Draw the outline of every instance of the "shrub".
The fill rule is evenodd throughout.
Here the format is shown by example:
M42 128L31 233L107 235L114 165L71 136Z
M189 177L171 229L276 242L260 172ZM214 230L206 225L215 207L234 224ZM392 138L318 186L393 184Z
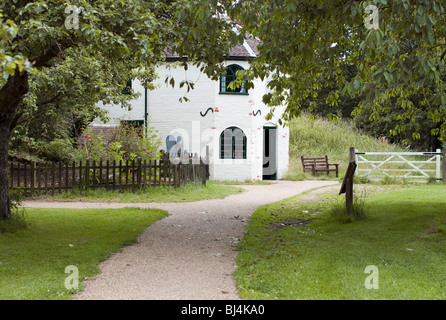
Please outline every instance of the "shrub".
M134 158L149 159L158 158L157 150L160 143L157 138L155 130L151 127L148 127L148 131L144 132L144 127L137 127L127 124L122 124L113 129L109 142L111 146L119 144L120 146L120 151L125 151L122 155L124 160L133 160Z
M38 148L38 155L43 158L49 161L53 161L57 162L58 161L65 162L70 161L74 159L74 154L75 150L72 143L70 139L58 139L42 144Z
M157 149L160 143L153 128L148 128L145 133L144 127L134 127L130 125L121 124L113 129L109 137L105 137L100 133L94 133L92 129L88 127L84 131L81 142L77 148L76 157L79 160L89 159L90 160L132 160L137 158L144 159L153 159L158 157Z

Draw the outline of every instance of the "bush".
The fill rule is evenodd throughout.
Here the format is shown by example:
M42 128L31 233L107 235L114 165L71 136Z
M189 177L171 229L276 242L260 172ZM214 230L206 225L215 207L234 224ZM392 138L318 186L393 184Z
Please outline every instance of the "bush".
M153 128L149 127L146 133L144 131L144 127L135 127L131 125L122 124L114 128L109 141L111 146L119 144L120 146L120 150L124 151L123 156L123 160L131 160L135 158L147 159L158 158L157 150L160 143Z
M66 162L74 160L74 154L75 150L72 143L70 139L56 139L56 140L43 144L38 147L38 156L42 157L49 161L59 162L57 161Z
M92 160L132 160L137 158L144 159L153 159L158 157L157 149L160 143L153 128L148 128L147 132L144 132L144 127L134 127L130 125L125 125L121 124L113 129L109 137L105 137L101 134L94 133L92 129L88 128L84 131L82 140L76 151L76 157L79 161L87 159Z

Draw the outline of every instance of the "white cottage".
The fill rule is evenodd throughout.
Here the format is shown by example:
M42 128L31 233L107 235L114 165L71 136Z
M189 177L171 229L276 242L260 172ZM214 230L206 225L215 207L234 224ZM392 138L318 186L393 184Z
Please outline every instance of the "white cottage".
M112 126L122 121L136 121L142 124L148 119L149 125L155 128L163 142L160 149L166 150L173 154L187 152L204 157L208 145L210 153L210 179L242 181L251 180L270 180L281 179L287 170L289 161L289 129L278 124L279 119L283 112L284 108L277 108L274 118L268 121L264 119L270 108L262 102L262 97L267 91L266 83L259 80L254 82L254 88L247 90L243 87L233 90L227 86L234 78L237 70L249 68L249 59L255 58L258 41L254 39L246 39L244 43L234 48L225 61L227 73L221 76L219 81L212 80L191 64L186 72L183 68L170 68L179 57L171 56L158 67L159 81L155 90L145 90L137 80L132 83L132 89L141 92L140 98L133 101L131 110L127 111L118 106L104 105L103 108L108 111ZM165 76L173 77L177 84L184 80L195 82L194 89L188 92L185 87L181 88L165 84ZM99 120L95 120L92 125L98 127L105 126ZM179 102L181 97L187 97L188 101Z

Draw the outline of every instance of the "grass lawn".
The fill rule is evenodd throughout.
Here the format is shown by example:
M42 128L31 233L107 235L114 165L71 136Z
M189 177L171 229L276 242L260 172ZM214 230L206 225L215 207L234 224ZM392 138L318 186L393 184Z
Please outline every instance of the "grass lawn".
M37 209L28 208L25 212L26 219L30 224L28 228L9 233L0 233L0 300L29 299L69 299L74 289L67 290L65 286L65 279L71 274L64 271L67 266L72 265L78 267L80 290L82 287L81 280L94 275L99 271L98 267L99 263L105 260L111 253L116 252L123 246L131 244L144 229L157 220L167 216L167 212L160 210L145 210L136 208L83 210Z
M321 195L316 199L305 199L303 195L261 207L251 217L247 232L240 245L240 250L237 260L237 270L234 274L242 299L343 299L349 300L384 299L446 299L446 185L420 185L415 186L400 186L391 191L371 194L365 201L366 218L348 223L341 223L328 212L334 203L342 201L343 197L334 193ZM375 284L379 289L367 289L366 284ZM369 266L377 267L373 271L365 270Z
M113 202L128 203L175 202L190 202L211 199L224 198L230 195L241 193L244 189L225 185L219 182L207 181L207 185L195 184L189 184L177 188L165 187L153 187L131 192L117 192L98 190L92 190L76 191L73 193L67 193L57 194L53 196L43 196L35 199L42 199L50 201L73 201L96 202Z

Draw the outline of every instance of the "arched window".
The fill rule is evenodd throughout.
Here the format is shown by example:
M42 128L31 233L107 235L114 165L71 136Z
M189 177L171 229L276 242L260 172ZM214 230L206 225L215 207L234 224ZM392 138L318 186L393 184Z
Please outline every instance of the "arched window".
M246 155L247 141L246 136L243 131L239 128L235 127L230 127L222 131L220 138L220 159L246 159Z
M176 157L176 156L180 157L182 154L182 139L181 135L177 135L176 137L172 135L168 135L166 139L166 144L167 154L168 152L171 157Z
M221 75L220 80L220 93L237 94L248 94L247 90L245 87L245 85L243 81L240 86L233 89L229 86L231 82L235 80L236 78L237 71L242 70L244 70L241 66L233 64L234 65L229 65L226 69L226 71Z

